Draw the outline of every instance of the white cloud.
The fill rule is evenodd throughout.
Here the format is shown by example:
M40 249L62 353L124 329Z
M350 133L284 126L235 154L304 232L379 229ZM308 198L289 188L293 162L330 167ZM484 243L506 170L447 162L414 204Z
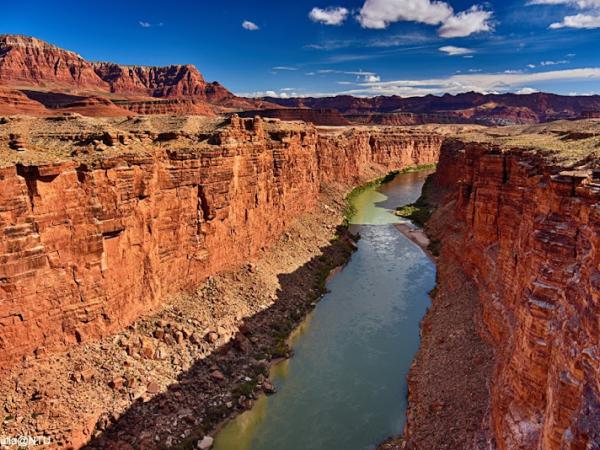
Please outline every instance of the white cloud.
M531 5L565 5L580 9L584 12L573 15L568 15L564 17L562 21L550 24L549 28L552 29L571 28L584 29L593 29L600 28L600 0L531 0L526 4Z
M527 67L531 69L537 68L536 67L536 65L534 64L527 64Z
M536 93L539 92L539 91L533 88L527 87L525 87L520 89L515 93L523 95Z
M521 70L509 69L504 71L505 74L516 74L524 72Z
M302 95L294 91L290 91L291 88L280 89L279 93L274 90L258 91L242 93L236 93L237 96L249 98L256 98L267 97L282 98L284 99L292 97L298 97Z
M150 22L144 21L140 21L138 22L140 26L144 28L148 28L152 26Z
M439 51L443 52L451 56L467 55L473 53L474 51L470 49L461 47L452 46L448 45L450 46L444 46L439 48Z
M349 13L349 10L343 7L330 7L323 9L315 7L309 12L309 18L314 22L321 23L327 25L334 25L332 26L341 25L345 21Z
M260 29L258 25L257 25L253 22L246 20L245 19L242 23L242 27L247 30L250 31L256 31Z
M490 31L492 30L492 26L490 22L493 14L489 11L485 10L478 6L474 5L469 10L461 12L448 18L440 28L439 27L438 33L441 37L448 38L468 36L475 33Z
M272 70L277 71L294 71L298 70L298 68L289 66L276 66L272 68Z
M444 2L427 0L366 0L359 13L358 19L361 25L365 28L371 28L380 29L387 28L391 23L399 21L411 21L433 25L437 25L443 22L453 14L453 10L451 6Z
M319 74L341 74L361 76L365 77L368 76L373 76L378 75L374 72L364 71L360 70L356 71L345 71L333 69L321 69L317 70L318 75Z
M367 75L365 76L364 77L364 81L369 83L373 83L380 82L381 80L380 76L376 75Z
M563 81L592 80L600 80L600 67L596 68L589 68L571 69L531 73L517 73L513 74L499 73L461 74L454 75L444 78L413 80L400 80L375 83L363 83L356 89L338 93L343 94L362 96L393 95L409 96L450 93L454 94L472 91L484 93L499 92L515 92L525 88L533 89L531 85L537 83Z
M565 16L561 22L556 22L551 24L548 28L555 29L566 28L593 29L600 28L600 15L580 14L576 14L578 15Z
M468 36L474 33L493 30L491 20L493 13L484 9L480 6L476 5L465 11L455 14L452 6L443 1L421 0L366 0L361 9L357 18L363 28L385 29L392 23L400 21L409 21L433 25L441 25L437 33L442 37L447 38Z

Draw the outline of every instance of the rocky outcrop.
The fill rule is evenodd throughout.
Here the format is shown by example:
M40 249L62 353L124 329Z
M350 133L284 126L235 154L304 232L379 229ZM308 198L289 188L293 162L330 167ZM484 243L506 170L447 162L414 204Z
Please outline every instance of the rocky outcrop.
M359 184L365 177L373 163L390 169L390 161L397 167L407 167L436 162L438 158L441 139L440 135L415 131L399 131L392 128L347 128L342 131L333 131L329 132L322 130L319 137L318 160L322 182L336 182L336 180L347 180L352 184Z
M0 35L0 83L5 86L33 91L43 91L36 97L28 96L47 108L57 108L56 100L62 94L66 96L81 95L87 97L91 91L97 97L101 95L112 99L117 94L121 100L125 97L131 100L146 101L150 98L184 99L197 105L203 104L204 108L198 107L185 113L191 112L201 114L206 110L213 114L222 108L247 109L257 107L264 102L245 99L236 96L216 82L208 83L194 65L172 65L163 67L141 66L129 66L110 63L99 63L89 62L76 53L57 47L36 38L16 35ZM170 113L182 113L179 102L175 101L161 104L161 110ZM105 109L100 108L96 111L89 107L83 111L98 116L104 115ZM5 109L4 103L0 101L0 110ZM52 95L42 95L48 91L52 91ZM118 110L114 107L111 116Z
M598 283L600 255L600 181L593 160L585 160L578 170L564 170L536 152L520 150L502 150L489 144L476 144L448 141L443 148L435 180L438 190L449 192L428 224L430 234L441 241L440 272L453 265L459 266L473 282L478 292L482 311L481 334L489 339L495 355L495 370L489 383L490 397L488 416L482 427L490 430L485 448L512 449L561 449L600 448L600 349L598 345L600 306ZM472 443L466 443L472 448L482 448Z
M63 86L82 89L107 90L109 86L106 81L100 78L96 72L92 63L86 61L79 55L73 52L61 49L55 46L35 38L17 35L0 35L0 79L4 85L11 84L20 86L36 85L42 87L52 87Z
M313 126L269 124L260 119L246 120L233 117L230 124L209 133L155 132L136 131L148 145L143 152L126 143L134 139L126 134L99 135L103 142L95 144L96 152L103 151L105 156L33 164L24 162L6 165L0 172L0 341L0 365L6 367L23 356L64 348L120 330L139 316L158 307L169 295L197 285L209 275L245 261L276 238L296 217L313 207L322 182L358 180L375 167L378 173L410 165L436 162L441 140L438 136L365 128L321 136ZM52 141L72 149L95 138L74 127L78 119L73 117L61 133L40 131L45 148L52 148ZM7 124L6 133L17 134L10 127L23 127L23 120ZM107 146L120 144L121 151L109 150Z
M259 115L263 117L274 118L289 121L303 121L317 125L328 126L339 126L350 125L350 121L343 117L337 110L331 109L288 108L280 108L276 109L268 109L243 111L239 115L242 117L253 117Z
M353 123L369 125L380 125L395 126L418 125L430 123L436 123L440 124L449 123L469 123L470 121L456 114L450 113L446 114L406 113L372 113L370 114L365 114L347 115L344 117Z
M0 114L12 115L17 114L40 115L44 115L48 113L48 110L41 104L28 98L25 94L17 90L4 88L0 88Z
M166 114L189 115L195 114L209 116L213 116L216 114L211 106L201 101L197 101L193 99L162 99L140 100L117 100L113 102L120 107L136 114Z

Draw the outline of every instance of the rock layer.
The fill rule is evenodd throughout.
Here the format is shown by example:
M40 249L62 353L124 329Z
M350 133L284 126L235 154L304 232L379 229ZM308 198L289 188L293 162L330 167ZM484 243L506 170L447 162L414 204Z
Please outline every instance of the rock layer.
M174 101L161 103L159 112L151 109L150 113L188 113L211 115L223 108L245 109L259 107L263 102L237 97L217 82L207 82L195 66L188 64L159 67L151 66L130 66L111 63L90 62L74 52L66 50L32 37L16 35L0 35L0 83L5 86L21 90L38 91L65 95L96 96L115 97L122 102L130 100L135 104L151 98L170 99ZM64 104L56 104L56 96L28 95L39 103L37 113L49 113L46 108L69 108L68 101ZM105 108L94 109L88 105L87 109L80 111L95 116L113 115L119 110L115 107L108 115ZM14 101L7 101L5 106L0 95L0 113L14 114ZM187 109L181 109L181 103L187 103ZM127 110L121 110L119 115L127 115ZM28 113L27 108L16 112ZM190 103L198 105L194 108L189 108Z
M594 449L600 446L600 321L599 285L600 241L600 180L593 170L565 171L535 152L515 149L508 151L486 144L468 144L449 140L443 147L435 180L438 188L449 192L428 224L429 232L442 242L440 271L457 263L473 281L479 294L483 314L481 334L489 337L496 359L494 374L490 381L489 432L486 448L511 449Z
M286 98L264 97L265 101L293 108L334 108L349 119L358 123L385 124L454 123L475 123L489 125L501 125L530 124L568 118L580 118L585 111L600 111L600 96L563 96L545 93L536 93L524 95L512 94L482 94L474 92L468 92L455 95L447 94L440 96L429 95L420 97L380 96L369 98L359 98L351 96Z
M87 163L75 160L33 164L19 163L0 169L0 363L4 368L23 356L63 348L118 331L142 314L158 307L168 295L197 285L208 276L246 260L277 237L299 214L312 208L323 181L357 181L375 164L381 173L411 165L436 162L442 138L436 136L367 128L320 135L314 127L298 124L292 126L266 125L261 119L245 120L233 117L230 124L208 135L194 136L186 140L176 133L158 133L149 152L111 153ZM78 134L74 136L55 136L67 145L70 139L91 139ZM109 145L116 139L103 137Z

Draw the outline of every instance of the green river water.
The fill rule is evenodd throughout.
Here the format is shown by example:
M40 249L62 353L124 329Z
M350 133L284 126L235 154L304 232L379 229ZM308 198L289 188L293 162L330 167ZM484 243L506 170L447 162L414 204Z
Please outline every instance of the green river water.
M428 172L400 174L388 184L367 189L354 199L356 213L351 221L351 230L361 234L357 250L344 268L327 283L328 292L290 339L294 352L294 357L272 367L271 377L278 391L276 395L260 398L252 409L236 417L216 435L214 450L358 450L375 449L378 443L390 436L401 434L405 422L407 385L406 376L419 344L419 322L429 305L428 293L435 285L435 267L422 250L400 233L393 225L401 220L392 213L395 207L412 202L418 197Z

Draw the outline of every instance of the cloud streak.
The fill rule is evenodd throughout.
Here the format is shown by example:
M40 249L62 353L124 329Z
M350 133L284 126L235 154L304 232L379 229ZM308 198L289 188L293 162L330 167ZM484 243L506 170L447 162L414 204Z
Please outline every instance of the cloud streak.
M576 69L561 70L531 73L490 73L458 74L443 78L439 78L416 80L401 80L378 82L366 82L360 83L358 88L340 93L339 94L362 96L391 95L411 96L436 95L447 93L455 94L472 91L483 93L504 92L513 92L533 89L531 85L539 82L590 80L600 80L600 68L580 68Z
M444 46L439 48L439 51L443 52L449 55L450 56L454 56L467 55L473 53L474 53L474 51L470 49L461 47L451 46Z
M150 23L152 22L144 21L138 21L139 26L143 28L160 27L162 27L164 24L161 22L154 24Z
M563 20L559 22L552 23L549 27L551 29L569 28L588 29L593 29L600 28L600 15L580 14L576 14L578 15L565 16Z

